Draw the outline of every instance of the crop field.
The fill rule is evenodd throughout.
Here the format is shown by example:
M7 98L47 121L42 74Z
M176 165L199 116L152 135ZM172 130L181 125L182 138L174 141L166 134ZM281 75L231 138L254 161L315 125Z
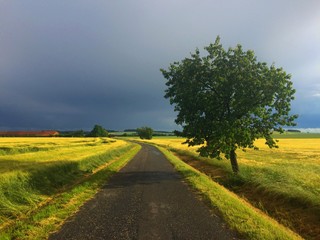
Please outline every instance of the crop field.
M240 166L240 174L242 177L255 179L254 182L258 181L261 185L286 194L294 196L297 195L316 206L320 206L320 138L318 139L283 139L279 140L279 148L270 149L265 145L263 140L258 140L256 143L260 150L255 150L249 149L244 152L239 149L237 153ZM155 139L151 142L170 148L190 151L196 153L197 147L189 147L185 144L180 144L185 140L177 138L167 139ZM211 164L218 165L231 172L229 161L211 159ZM279 185L281 182L281 188Z
M13 223L18 219L28 216L32 211L36 211L39 207L49 201L56 195L71 190L70 186L77 184L80 180L85 178L112 163L138 146L121 140L116 140L108 138L0 138L0 230Z
M258 140L256 143L260 150L255 150L249 149L245 152L238 150L237 154L240 167L240 175L245 178L250 179L257 184L267 188L272 191L292 196L298 196L314 206L320 206L320 139L283 139L279 140L279 148L270 149L265 145L263 140ZM189 147L185 144L181 144L184 140L180 138L158 138L151 141L155 143L170 148L189 151L196 153L197 147ZM212 165L217 165L231 172L231 167L229 161L223 160L208 159Z
M104 183L107 176L117 171L133 157L140 147L135 144L118 139L104 138L44 138L0 138L0 239L45 239L53 231L84 202L95 194L100 185ZM185 139L174 137L158 137L146 141L163 147L180 157L189 165L204 173L212 179L247 200L254 206L307 239L317 239L320 235L320 197L320 138L313 134L297 135L288 133L287 138L279 137L279 149L269 149L262 140L256 141L259 150L237 150L240 172L237 176L233 175L229 161L197 157L196 147L189 147L182 143ZM244 228L251 228L245 224ZM136 140L138 138L127 138Z
M280 222L311 239L315 239L320 236L319 220L320 211L320 138L316 138L311 134L312 138L302 138L292 135L288 138L279 139L279 148L270 149L264 144L264 140L260 140L256 141L256 145L260 150L249 149L245 151L237 150L240 172L238 176L233 176L229 160L221 160L198 157L196 151L197 147L189 147L181 142L185 140L181 138L153 138L151 142L176 152L180 156L189 156L188 159L194 159L187 162L201 171L205 172L218 182L237 193L249 199L254 200L256 206L277 218Z

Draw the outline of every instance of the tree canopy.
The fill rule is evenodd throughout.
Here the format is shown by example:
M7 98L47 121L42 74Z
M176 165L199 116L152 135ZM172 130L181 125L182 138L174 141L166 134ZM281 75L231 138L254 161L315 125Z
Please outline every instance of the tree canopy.
M220 158L221 154L231 160L232 168L235 173L239 171L235 150L239 148L254 148L254 141L262 137L266 139L266 144L270 147L278 147L271 134L274 130L283 132L283 126L294 126L297 115L290 115L290 103L294 98L295 91L290 80L291 76L281 68L276 68L273 64L269 66L264 62L258 62L253 50L243 51L241 45L225 50L220 42L219 35L215 42L204 48L207 52L207 56L201 56L198 48L190 57L171 64L167 70L161 69L162 74L167 81L165 95L178 113L175 122L184 128L180 135L186 137L189 146L202 145L198 150L200 155Z
M140 127L142 128L137 128L137 130L136 130L138 134L141 139L152 139L153 131L153 129L149 127Z
M88 135L88 137L108 137L109 133L108 135L107 129L106 131L102 126L98 125L95 125L91 132Z

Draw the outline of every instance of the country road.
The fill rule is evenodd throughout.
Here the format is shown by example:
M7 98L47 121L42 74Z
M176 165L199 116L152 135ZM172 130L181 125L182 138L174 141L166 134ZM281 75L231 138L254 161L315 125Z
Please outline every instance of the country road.
M95 197L89 201L81 208L79 212L69 219L62 227L60 231L51 235L50 240L61 239L144 239L148 240L155 239L164 239L166 240L175 239L237 239L236 235L233 231L229 230L224 222L220 218L213 214L205 204L197 198L195 193L191 191L187 184L183 183L182 179L165 157L157 148L142 143L142 148L138 154L118 173L114 175Z

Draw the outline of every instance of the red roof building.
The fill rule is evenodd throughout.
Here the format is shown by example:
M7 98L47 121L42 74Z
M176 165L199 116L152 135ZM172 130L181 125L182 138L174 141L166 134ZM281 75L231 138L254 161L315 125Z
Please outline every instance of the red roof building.
M50 130L45 130L43 131L4 131L0 132L0 136L5 137L52 137L60 135L58 131Z

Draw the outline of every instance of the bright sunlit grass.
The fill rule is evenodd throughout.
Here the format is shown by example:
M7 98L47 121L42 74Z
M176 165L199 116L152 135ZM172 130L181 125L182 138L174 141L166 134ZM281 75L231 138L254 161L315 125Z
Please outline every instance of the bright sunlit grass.
M132 149L133 144L120 140L116 140L108 138L0 138L0 228L27 214L37 208L39 204L45 201L55 194L62 191L62 189L79 179L89 175L101 166L118 158Z
M182 161L168 150L160 147L160 149L175 167L187 180L194 188L199 190L214 207L218 209L230 226L238 231L246 239L262 239L260 240L279 239L287 240L290 239L301 239L301 237L281 225L277 222L261 212L236 195L212 180L209 177L193 168Z
M279 149L270 149L264 144L264 140L258 140L256 143L260 150L249 149L245 152L238 150L237 152L240 169L240 176L244 181L257 186L258 188L265 189L277 196L283 196L289 199L295 199L309 207L314 207L320 210L320 138L308 138L306 139L296 138L290 139L279 139ZM180 144L185 140L181 138L156 138L150 141L165 147L189 151L196 155L197 146L189 148L186 144ZM217 166L232 174L230 163L228 160L207 159L206 161L215 166Z

